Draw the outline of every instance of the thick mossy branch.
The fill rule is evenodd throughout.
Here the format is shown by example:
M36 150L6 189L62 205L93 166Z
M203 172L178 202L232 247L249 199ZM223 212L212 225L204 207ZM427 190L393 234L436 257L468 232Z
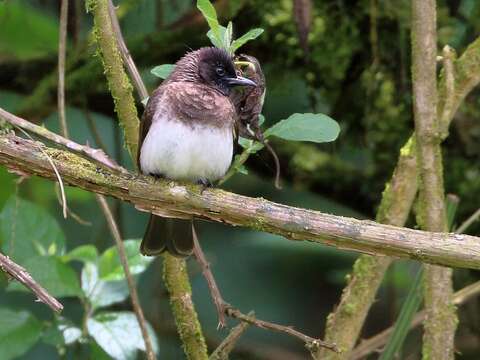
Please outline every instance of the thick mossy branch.
M127 148L132 158L136 159L138 139L138 128L139 122L133 94L133 89L127 75L124 70L122 60L113 30L108 8L108 0L89 0L87 3L87 9L94 14L94 32L102 57L104 68L108 83L115 105L115 109L118 115L120 123L124 131Z
M44 153L38 148L40 144L11 135L0 136L0 163L13 170L23 173L36 175L55 180L55 174L44 152L51 157L65 183L133 203L138 209L160 214L166 210L238 226L242 226L283 236L288 239L298 241L305 240L334 247L371 254L403 257L440 265L480 269L480 238L467 235L428 232L379 224L372 221L361 220L326 214L316 211L292 207L275 203L261 198L252 198L216 189L206 189L190 184L180 184L139 175L115 173L67 151L43 147Z
M179 331L179 335L184 347L185 352L189 360L207 360L208 358L205 340L201 332L201 328L192 300L192 294L189 280L187 276L186 262L177 259L169 255L164 255L164 281L169 293L176 295L170 297L170 301L176 324Z

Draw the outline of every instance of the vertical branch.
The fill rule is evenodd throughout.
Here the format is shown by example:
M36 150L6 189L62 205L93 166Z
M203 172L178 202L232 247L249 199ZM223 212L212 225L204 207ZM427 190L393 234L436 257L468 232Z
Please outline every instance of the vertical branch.
M140 100L146 99L148 96L148 92L136 67L125 43L121 30L118 19L116 15L114 6L112 0L108 0L109 12L113 30L116 36L117 41L120 53L121 56L134 85L137 92L140 97ZM161 6L158 3L157 6Z
M444 197L443 172L440 143L441 139L439 120L437 113L436 56L437 50L436 23L436 0L413 0L412 5L412 61L413 105L416 133L418 167L420 176L419 191L419 207L418 222L425 230L442 232L447 230L447 224ZM457 322L454 306L452 302L453 293L452 286L452 269L435 266L425 265L425 306L427 314L424 327L423 359L454 359L454 338Z
M60 121L60 129L62 133L62 136L68 138L67 121L65 117L65 55L67 47L67 32L68 10L68 0L62 0L62 4L60 7L60 31L58 39L58 82L57 95L58 113L58 117Z
M192 294L185 261L174 257L167 253L163 256L164 268L164 281L170 296L170 300L173 313L179 334L188 360L208 360L206 343L203 335L201 331L201 327L192 301L191 294Z
M121 34L114 32L111 17L115 16L114 12L109 13L109 0L87 0L87 9L94 14L94 30L103 58L106 75L112 95L114 99L117 112L125 133L126 143L132 159L136 158L138 142L138 119L130 82L124 70L122 60L118 46L118 41L115 36ZM208 359L205 341L195 308L191 299L191 288L185 261L174 257L168 254L164 254L164 277L169 293L173 313L182 342L188 359ZM132 60L128 65L135 66Z
M66 121L65 110L65 69L66 47L67 33L68 11L68 0L61 0L60 19L59 41L58 50L58 82L57 95L58 113L60 124L60 128L61 132L64 137L68 138L68 133Z
M93 13L94 21L94 32L102 58L106 76L111 94L114 100L115 105L115 109L118 115L120 123L124 131L126 145L132 159L136 159L138 140L138 126L139 122L132 92L132 87L126 73L123 68L123 64L112 26L109 13L107 0L87 0L87 8L89 12Z
M113 216L113 214L105 198L97 193L96 198L105 217L118 250L119 256L127 281L133 308L145 343L145 347L148 360L153 360L156 358L147 328L146 322L140 303L135 282L129 268L126 252L118 227Z

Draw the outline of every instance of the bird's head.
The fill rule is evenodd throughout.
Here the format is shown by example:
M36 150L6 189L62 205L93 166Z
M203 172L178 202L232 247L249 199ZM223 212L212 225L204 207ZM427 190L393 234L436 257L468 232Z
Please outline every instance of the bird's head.
M256 86L254 82L246 78L237 75L235 69L232 57L226 51L222 49L211 47L204 47L185 55L182 59L177 62L175 70L171 77L171 80L178 81L192 81L201 83L219 90L223 95L228 96L232 87L238 86Z

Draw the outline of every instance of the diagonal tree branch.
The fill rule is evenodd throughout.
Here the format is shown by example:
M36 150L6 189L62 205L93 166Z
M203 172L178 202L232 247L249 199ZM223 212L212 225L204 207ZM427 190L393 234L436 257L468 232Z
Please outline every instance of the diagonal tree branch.
M0 253L0 268L33 292L38 298L37 301L45 303L48 306L55 312L60 313L63 309L63 305L46 291L43 287L36 282L32 277L24 268L12 261L9 257L4 255L5 254Z
M113 173L74 154L62 150L44 147L41 152L37 143L9 134L0 137L0 163L11 169L56 180L55 175L48 161L47 153L54 162L65 183L90 191L110 196L133 203L138 209L155 213L167 210L237 226L243 226L280 235L295 241L306 240L319 244L372 254L402 257L440 265L480 269L480 238L462 234L436 233L384 225L369 221L326 214L316 211L292 207L275 203L261 198L252 198L227 192L219 189L206 189L190 184L181 184L140 175Z

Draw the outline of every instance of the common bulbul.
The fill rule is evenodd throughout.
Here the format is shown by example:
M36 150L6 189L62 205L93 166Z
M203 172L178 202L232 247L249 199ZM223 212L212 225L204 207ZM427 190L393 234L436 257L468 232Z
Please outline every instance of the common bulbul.
M188 53L175 64L174 70L170 75L153 93L149 99L141 120L139 138L139 149L137 159L138 166L143 174L170 179L197 183L207 186L224 176L232 161L235 133L236 110L229 96L232 88L236 86L256 86L253 81L237 75L232 57L224 50L211 47L206 47ZM175 256L185 257L191 255L193 248L192 219L179 219L167 218L151 215L140 249L142 254L152 256L167 251Z

